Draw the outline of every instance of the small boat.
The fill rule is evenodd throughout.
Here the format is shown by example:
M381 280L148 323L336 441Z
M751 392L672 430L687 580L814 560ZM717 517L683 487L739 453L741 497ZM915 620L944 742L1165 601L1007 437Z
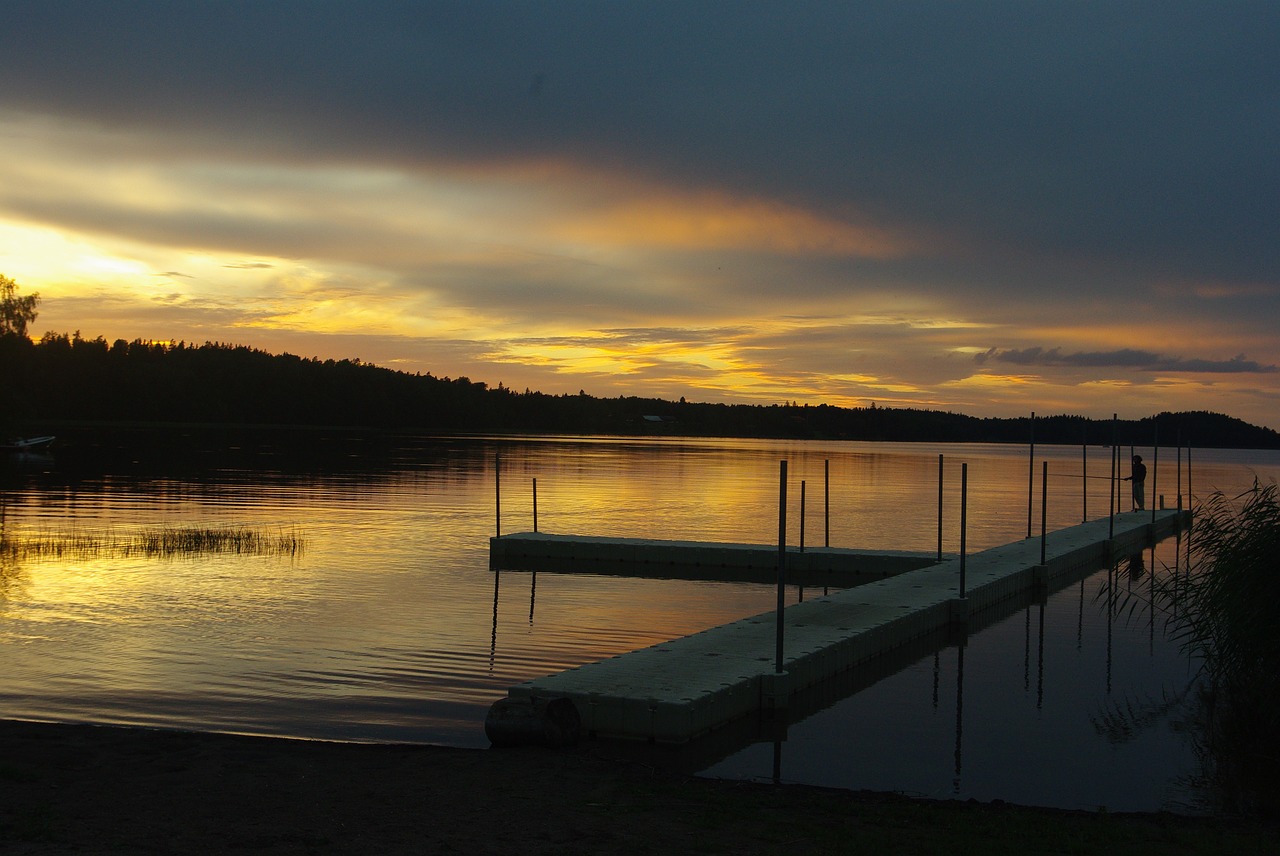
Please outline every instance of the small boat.
M47 448L56 438L52 436L42 436L31 438L16 438L0 444L0 452L15 453L19 454L40 452Z

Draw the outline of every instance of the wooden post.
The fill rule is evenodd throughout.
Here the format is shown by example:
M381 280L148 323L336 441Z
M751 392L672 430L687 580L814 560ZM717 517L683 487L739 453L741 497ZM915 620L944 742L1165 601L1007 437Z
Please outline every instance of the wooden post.
M501 537L501 501L500 478L500 455L495 455L495 532L497 537Z
M783 671L784 641L785 575L786 543L786 505L787 483L787 461L783 459L780 463L779 490L778 555L777 566L776 642L775 663L775 672L780 675Z
M535 476L532 480L532 492L533 514L533 530L535 534L538 532L538 511L537 488L537 479Z

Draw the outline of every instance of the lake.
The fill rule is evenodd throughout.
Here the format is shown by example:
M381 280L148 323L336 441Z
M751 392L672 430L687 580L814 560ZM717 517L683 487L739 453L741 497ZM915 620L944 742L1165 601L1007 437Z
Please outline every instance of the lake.
M63 435L53 455L0 469L0 520L7 543L39 547L0 555L0 706L9 718L105 723L338 740L407 741L483 748L487 707L518 682L773 609L776 592L768 585L488 570L488 537L535 528L547 533L777 543L779 461L788 461L788 541L798 544L802 502L806 544L934 551L938 541L939 455L942 459L944 551L958 550L961 464L967 465L969 551L1018 539L1039 532L1042 462L1048 461L1048 528L1055 529L1108 513L1110 449L1048 446L1013 446L613 437L432 437L256 430L243 432L114 430ZM1107 607L1109 569L956 642L944 639L866 686L832 688L832 698L776 740L726 748L710 758L668 759L716 776L770 779L925 795L1118 810L1197 810L1194 752L1182 729L1190 665L1154 622ZM1194 450L1190 464L1173 449L1138 448L1149 465L1148 494L1174 506L1191 476L1194 495L1237 491L1280 475L1280 453ZM163 529L247 530L300 545L300 549L145 553L128 545ZM1146 554L1143 566L1163 574L1179 560L1172 538ZM1129 572L1127 561L1112 584L1141 591L1150 575ZM790 587L788 602L822 593Z

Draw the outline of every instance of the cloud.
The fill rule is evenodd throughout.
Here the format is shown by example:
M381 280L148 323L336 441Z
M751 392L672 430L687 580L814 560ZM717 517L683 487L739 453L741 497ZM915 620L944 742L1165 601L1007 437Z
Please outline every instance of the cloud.
M205 335L263 346L298 336L402 367L589 390L763 400L864 400L1001 411L1011 401L1095 402L1101 383L1128 383L1150 395L1133 405L1170 409L1179 395L1272 419L1280 317L1280 119L1279 6L1269 0L1230 0L1225 6L1155 3L752 2L548 3L292 0L149 4L15 1L0 6L0 265L45 295L41 320L70 329L114 324L127 336ZM1169 357L1180 350L1245 358ZM150 293L168 271L167 298Z
M1020 246L1050 257L1083 255L1191 270L1229 280L1268 275L1279 257L1272 230L1280 173L1273 157L1280 120L1269 107L1280 95L1280 74L1269 58L1280 23L1280 7L1268 2L1234 2L1223 8L1184 4L953 4L944 2L727 6L708 2L644 5L561 2L514 7L504 3L277 3L165 4L159 7L99 2L10 4L12 19L0 31L0 98L12 108L74 115L106 126L144 126L289 160L384 162L405 170L429 164L564 160L671 184L751 191L835 219L869 217L890 228L925 227L989 246Z
M1194 358L1168 357L1153 352L1130 349L1123 349L1107 352L1088 352L1064 353L1060 348L1044 349L1038 346L1024 349L990 349L976 355L974 359L980 366L991 362L1006 363L1021 366L1060 366L1094 368L1120 368L1156 372L1238 374L1243 373L1265 374L1280 371L1280 367L1274 364L1266 365L1247 359L1241 354L1226 360L1213 360Z

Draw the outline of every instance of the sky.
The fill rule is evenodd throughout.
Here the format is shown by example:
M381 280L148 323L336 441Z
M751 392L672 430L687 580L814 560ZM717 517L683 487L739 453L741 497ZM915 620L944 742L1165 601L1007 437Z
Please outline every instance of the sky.
M1063 413L1136 419L1164 411L1213 410L1280 430L1280 23L1280 3L1265 2L749 2L323 2L96 2L8 0L0 6L0 272L41 297L33 334L79 332L88 338L230 343L548 392L770 404L913 407L988 416Z

